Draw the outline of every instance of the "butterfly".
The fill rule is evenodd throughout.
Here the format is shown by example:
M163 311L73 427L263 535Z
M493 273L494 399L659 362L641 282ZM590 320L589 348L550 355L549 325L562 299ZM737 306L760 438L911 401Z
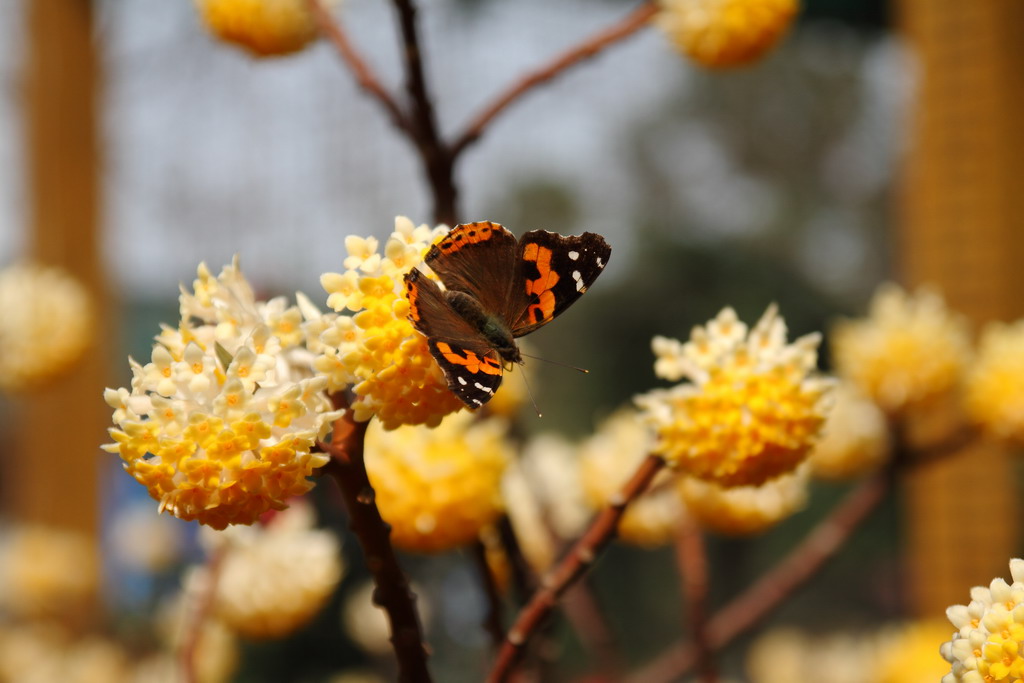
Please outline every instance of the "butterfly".
M502 380L504 366L523 361L515 340L550 322L579 298L596 279L608 262L611 249L602 236L587 232L575 237L540 230L528 232L519 240L503 226L492 222L476 222L456 226L429 249L424 261L444 284L444 289L418 269L412 269L404 278L406 295L410 305L409 320L427 339L430 352L444 373L449 389L470 408L482 407L494 394Z

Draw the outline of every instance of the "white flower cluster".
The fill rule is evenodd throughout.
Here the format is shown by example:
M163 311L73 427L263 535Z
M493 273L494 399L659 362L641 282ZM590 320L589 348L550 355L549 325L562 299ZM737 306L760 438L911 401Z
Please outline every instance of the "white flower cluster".
M951 665L951 672L942 678L942 683L985 683L991 681L1008 682L1024 680L1024 559L1012 559L1009 564L1013 583L1008 583L1000 578L993 579L988 588L975 586L970 592L971 602L967 605L956 605L947 609L947 617L957 629L950 640L942 645L940 652Z
M114 410L113 443L104 448L121 456L127 471L147 487L162 508L185 520L195 519L219 529L233 523L250 524L268 509L282 509L288 497L303 494L313 485L305 478L329 459L323 453L311 453L317 439L323 437L342 411L334 411L324 392L328 379L311 374L312 354L302 346L305 339L298 307L287 307L283 298L257 303L250 286L238 269L237 259L216 278L201 264L192 294L182 289L180 327L162 329L148 364L130 361L133 374L131 389L107 389L105 399Z

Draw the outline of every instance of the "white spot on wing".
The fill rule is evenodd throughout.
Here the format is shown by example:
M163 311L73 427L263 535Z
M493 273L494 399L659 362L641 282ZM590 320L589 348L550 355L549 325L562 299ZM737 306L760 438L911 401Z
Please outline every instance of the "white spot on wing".
M474 385L476 388L489 394L493 396L494 390L489 387L483 385L478 382L475 382Z
M462 377L460 375L457 379L461 385L465 386L469 383Z
M572 250L574 251L569 251L568 254L569 258L574 261L578 259L580 255L578 251Z
M577 291L584 291L584 284L582 280L581 272L577 270L578 271L573 271L572 276L575 282Z
M596 262L599 268L604 268L605 264L601 258L602 257L597 257Z

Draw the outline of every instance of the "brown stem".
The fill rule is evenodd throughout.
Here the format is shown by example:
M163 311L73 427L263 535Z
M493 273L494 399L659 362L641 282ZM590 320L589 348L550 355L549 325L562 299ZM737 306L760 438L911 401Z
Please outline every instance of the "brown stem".
M595 596L592 589L588 584L587 577L584 577L567 590L563 598L563 609L569 622L589 656L593 657L600 673L606 680L617 680L623 670L623 665L618 645Z
M422 159L434 200L434 217L436 222L455 226L458 219L457 200L457 191L454 181L454 156L449 148L441 139L436 123L434 110L424 72L421 47L416 24L416 9L413 0L393 0L398 13L403 45L403 51L406 76L406 87L411 103L412 118L410 131Z
M682 522L678 530L676 540L677 562L679 566L687 616L696 659L696 667L699 680L703 683L715 683L717 676L714 651L711 645L709 634L708 605L709 580L708 571L708 560L702 532L695 520L687 516Z
M586 572L615 534L620 520L629 504L641 494L666 464L661 457L652 454L646 458L613 501L597 515L587 530L553 571L546 576L541 586L522 609L508 633L488 679L493 683L507 680L522 654L525 645L565 591Z
M708 645L715 650L719 650L741 634L758 624L808 581L835 555L858 527L882 501L890 487L893 474L892 468L885 468L861 483L815 527L813 531L771 570L715 614L708 623ZM676 680L697 663L696 649L690 645L678 645L661 655L641 670L630 676L630 681L643 682Z
M499 520L497 526L502 547L508 559L516 593L517 605L524 604L536 588L537 579L523 553L514 528L508 515L503 515Z
M483 542L478 540L473 545L472 550L487 601L487 609L484 621L484 627L490 636L495 648L499 648L504 638L504 628L502 618L502 601L499 588L487 559L487 549Z
M201 585L199 594L194 598L195 604L187 606L194 611L186 612L187 624L184 637L179 650L179 660L184 683L196 683L199 679L196 667L196 656L201 640L205 624L213 609L217 594L217 587L226 551L224 547L218 547L206 562L206 585Z
M374 602L385 610L390 623L391 641L398 662L400 679L404 681L431 681L427 665L427 654L415 604L415 597L401 568L389 539L390 528L381 517L364 463L364 438L368 423L353 420L349 409L333 425L332 439L329 444L320 444L321 448L333 457L324 468L336 481L341 491L350 520L350 526L360 544L369 570L375 583ZM339 393L332 396L336 407L346 406L346 401Z
M322 0L307 0L309 7L315 18L322 34L328 38L352 73L360 87L378 101L386 111L396 127L408 133L410 129L410 125L405 115L366 62L362 58L353 46L341 24L323 4Z
M528 74L512 85L474 118L451 146L451 157L457 157L471 144L480 138L487 126L512 103L534 88L551 80L571 67L597 55L605 49L636 32L645 26L658 10L655 2L645 2L618 23L592 36L553 59L552 61Z

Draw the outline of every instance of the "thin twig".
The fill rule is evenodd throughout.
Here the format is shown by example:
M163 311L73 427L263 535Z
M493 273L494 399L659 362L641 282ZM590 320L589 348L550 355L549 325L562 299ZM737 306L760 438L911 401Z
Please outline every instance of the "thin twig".
M430 681L423 635L415 605L415 597L399 564L390 540L390 528L381 517L364 463L364 439L368 422L355 422L349 409L334 423L331 443L319 443L320 448L333 457L324 468L334 479L340 488L350 519L350 526L359 542L369 570L375 583L374 602L383 608L389 620L392 644L398 662L400 679L404 681ZM336 407L347 407L347 402L340 393L331 396Z
M796 591L810 580L841 548L859 526L881 502L890 488L893 472L892 468L885 468L862 482L815 527L813 531L771 570L715 614L708 623L708 641L711 648L719 650L741 634L757 625ZM697 662L696 651L692 645L681 644L660 655L652 662L630 676L629 680L638 683L677 680Z
M573 630L579 638L588 655L594 658L598 671L608 680L617 680L623 670L623 664L618 645L586 576L584 576L569 588L563 596L563 610Z
M457 193L453 175L453 164L454 156L439 134L433 105L426 80L422 56L422 48L416 24L416 8L413 0L392 0L398 13L403 45L403 52L406 77L406 89L410 99L412 115L410 131L419 151L434 199L434 217L437 222L454 225L458 220Z
M584 576L567 591L563 598L563 611L572 629L576 634L587 653L595 662L601 674L616 679L623 670L623 660L617 643L594 592L588 577ZM545 496L535 493L536 502L540 510L543 528L552 546L564 546L565 542L555 527L552 501ZM543 490L542 483L536 480L537 474L533 468L520 467L524 478L533 490ZM659 485L655 484L648 488L648 492L657 489Z
M199 592L193 599L193 604L186 606L185 631L179 652L179 659L183 683L196 683L199 679L196 662L197 654L202 638L204 627L213 609L217 594L217 588L226 552L225 547L217 547L206 562L205 583L199 586Z
M676 538L676 555L681 577L686 611L696 658L696 667L699 679L703 683L715 683L717 676L714 658L715 653L711 646L709 635L708 608L708 593L709 589L708 560L704 541L701 529L695 520L688 516L680 523Z
M499 648L504 639L504 629L502 617L502 601L499 588L487 560L487 549L482 541L477 540L473 545L472 550L487 601L487 608L484 620L484 627L491 637L495 649Z
M410 125L406 117L390 94L384 87L366 61L359 54L349 39L340 22L323 4L321 0L306 0L318 24L320 31L328 38L352 73L360 87L378 101L386 111L396 127L406 132L410 132Z
M524 604L536 588L537 578L525 557L523 553L514 528L508 515L503 515L498 521L497 525L500 541L509 563L516 597L518 601L517 605Z
M558 565L544 580L539 588L520 612L508 633L488 679L493 683L507 680L522 654L525 645L565 591L586 572L615 534L620 520L628 505L640 495L665 465L665 460L653 454L646 458L613 501L597 515L587 530Z
M653 2L645 2L622 20L592 36L558 56L549 63L526 75L497 97L472 120L451 147L452 156L457 157L471 144L480 138L487 126L510 105L532 89L551 80L571 67L597 55L607 48L631 35L644 27L657 12L657 5Z

